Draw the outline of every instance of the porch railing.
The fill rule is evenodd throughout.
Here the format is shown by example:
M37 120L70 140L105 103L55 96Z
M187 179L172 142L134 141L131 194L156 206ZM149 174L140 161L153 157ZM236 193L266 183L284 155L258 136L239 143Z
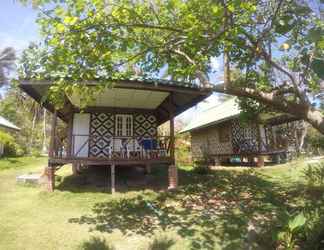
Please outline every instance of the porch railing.
M111 136L89 135L84 135L79 134L75 135L72 135L71 152L71 157L85 157L96 158L119 159L156 159L170 156L170 137L168 136L143 137L135 136L125 137L127 136ZM58 155L59 156L64 156L64 154Z

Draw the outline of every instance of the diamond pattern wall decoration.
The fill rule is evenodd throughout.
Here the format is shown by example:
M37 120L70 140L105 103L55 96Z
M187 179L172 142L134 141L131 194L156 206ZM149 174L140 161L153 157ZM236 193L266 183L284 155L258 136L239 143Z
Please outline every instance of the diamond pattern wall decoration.
M155 116L154 115L142 114L138 114L135 116L134 123L134 136L139 137L155 137L157 134L157 120Z
M245 126L242 125L239 120L234 120L232 123L232 140L233 152L236 153L254 153L258 152L258 148L257 131L258 127L255 123L251 123Z
M114 135L115 122L114 121L114 115L109 113L92 113L90 117L90 135L91 137L89 145L89 156L92 157L109 157L109 148L111 141L110 137Z
M91 139L89 145L89 157L109 157L111 152L109 152L111 141L111 136L115 136L115 114L109 113L92 113L90 117L90 133ZM133 135L140 138L147 137L155 137L157 134L157 120L155 116L150 114L133 114Z

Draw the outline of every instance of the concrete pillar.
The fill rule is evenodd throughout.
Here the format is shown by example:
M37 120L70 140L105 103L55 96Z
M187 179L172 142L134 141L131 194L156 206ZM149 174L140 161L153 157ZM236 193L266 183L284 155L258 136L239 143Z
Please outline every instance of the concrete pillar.
M214 166L221 166L221 161L220 157L215 157L214 160Z
M168 170L169 184L168 188L169 190L172 189L176 189L178 186L178 174L177 167L173 164L174 165L170 165Z
M112 164L111 167L111 193L114 194L115 192L115 164Z
M48 180L47 183L47 188L49 192L53 192L55 188L55 170L54 166L49 166L48 168L47 166L46 172Z
M73 175L78 175L78 169L79 171L78 167L78 164L76 163L72 163L72 171Z

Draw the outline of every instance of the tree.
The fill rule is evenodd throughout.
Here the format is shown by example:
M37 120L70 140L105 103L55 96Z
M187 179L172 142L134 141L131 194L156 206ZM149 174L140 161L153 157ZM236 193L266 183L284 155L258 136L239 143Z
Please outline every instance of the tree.
M314 97L318 94L320 84L324 77L324 25L320 17L315 14L305 1L297 0L253 0L249 1L227 0L197 0L135 1L131 0L113 1L85 0L69 1L52 1L53 5L47 5L47 0L34 0L41 13L38 22L44 35L44 47L47 52L42 72L33 72L31 76L38 78L53 78L58 79L51 95L58 98L58 94L71 91L71 88L84 88L83 81L96 79L106 85L108 79L113 79L133 76L134 72L129 65L135 65L144 77L151 77L160 73L162 68L166 68L167 75L173 79L198 83L202 86L212 88L218 92L251 99L261 107L266 106L307 121L324 134L324 118L322 112L313 106ZM211 60L223 55L224 71L224 83L215 85L209 78L212 71ZM240 71L239 77L232 78L233 69Z
M10 70L12 70L14 63L16 59L14 48L8 47L0 51L0 88L5 85L8 84L8 74Z
M0 101L0 114L21 128L20 132L14 135L16 143L20 146L24 153L40 153L41 149L44 144L48 144L48 135L51 130L43 131L44 123L49 123L50 117L45 117L43 112L43 108L35 101L30 97L23 92L16 86L13 84L8 86L8 89L4 96Z

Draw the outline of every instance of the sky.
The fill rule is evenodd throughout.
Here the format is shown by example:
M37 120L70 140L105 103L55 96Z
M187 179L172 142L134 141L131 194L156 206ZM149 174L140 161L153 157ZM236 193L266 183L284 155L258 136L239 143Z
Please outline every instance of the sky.
M0 48L10 46L15 48L19 53L23 49L27 47L30 42L35 41L39 41L40 37L38 33L38 29L37 25L35 21L37 16L36 10L33 10L31 6L23 6L19 1L15 0L1 0L0 11Z
M28 47L30 42L39 42L41 38L38 31L38 27L36 21L37 15L37 11L29 5L25 6L21 4L18 0L1 0L0 7L0 49L10 46L16 49L18 56L24 48ZM190 120L198 118L199 111L204 110L213 106L219 104L217 95L212 95L204 101L192 108L186 111L176 118L181 120L185 123L191 122ZM212 64L216 71L220 71L220 64L218 59L213 59ZM0 96L4 94L5 90L0 90Z

